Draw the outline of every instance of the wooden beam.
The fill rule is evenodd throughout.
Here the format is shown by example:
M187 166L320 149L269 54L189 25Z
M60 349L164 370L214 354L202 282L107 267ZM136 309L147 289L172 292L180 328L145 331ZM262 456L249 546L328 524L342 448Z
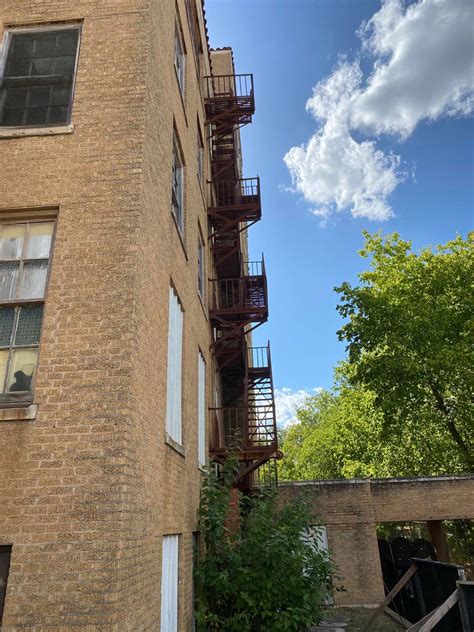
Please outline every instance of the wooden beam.
M431 614L431 615L422 626L419 630L419 632L430 632L434 627L447 613L459 600L459 593L457 589Z
M406 572L400 579L387 595L384 600L376 610L369 618L366 623L367 626L370 626L375 620L384 610L393 599L407 583L416 572L417 571L417 567L415 563L413 563ZM366 629L370 629L369 627Z
M398 613L393 610L389 607L387 606L384 610L385 613L406 629L410 629L413 624Z

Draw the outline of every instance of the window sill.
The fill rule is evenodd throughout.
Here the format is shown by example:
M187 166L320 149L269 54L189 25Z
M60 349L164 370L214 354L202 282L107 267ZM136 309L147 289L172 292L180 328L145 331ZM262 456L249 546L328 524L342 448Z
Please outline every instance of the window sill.
M36 404L31 404L26 406L8 407L2 408L0 404L0 422L7 421L35 421L38 407Z
M184 447L183 446L173 439L166 433L165 438L165 443L182 457L186 457L186 452Z
M74 127L73 124L57 126L32 128L25 127L21 128L5 128L7 127L0 128L0 139L4 138L8 139L35 136L48 136L70 134L74 132Z

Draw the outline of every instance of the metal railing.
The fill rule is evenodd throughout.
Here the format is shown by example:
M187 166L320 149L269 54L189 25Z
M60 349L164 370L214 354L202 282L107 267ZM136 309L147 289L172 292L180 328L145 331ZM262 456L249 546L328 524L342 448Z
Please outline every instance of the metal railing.
M239 98L244 97L253 97L254 93L253 74L235 74L233 75L217 75L205 77L206 92L205 94L207 99L235 97Z
M268 344L267 346L255 347L247 347L247 360L249 368L258 369L266 369L271 366L270 357L270 349Z
M259 177L253 178L245 178L231 181L219 180L208 182L209 190L209 197L212 207L217 208L237 207L249 205L255 205L260 203L260 186Z
M229 279L217 279L211 280L214 289L213 294L215 302L214 311L231 311L235 312L244 311L265 310L267 306L266 286L263 275Z

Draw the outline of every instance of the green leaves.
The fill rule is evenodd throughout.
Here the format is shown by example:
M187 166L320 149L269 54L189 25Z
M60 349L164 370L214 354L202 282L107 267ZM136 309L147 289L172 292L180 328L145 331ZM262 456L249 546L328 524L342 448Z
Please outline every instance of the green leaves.
M228 476L219 477L212 469L207 474L202 494L199 523L204 546L197 552L195 575L198 631L239 632L298 632L317 622L333 568L326 556L307 544L301 536L311 523L309 507L305 500L300 498L281 509L277 508L276 497L273 491L265 490L252 497L241 498L241 513L240 530L232 531L226 525L231 489Z
M371 268L359 275L360 285L344 283L335 290L341 295L338 311L347 320L337 335L347 343L348 359L335 368L335 388L310 398L298 413L299 423L284 432L282 446L285 458L279 472L282 478L293 479L428 475L463 473L473 469L472 445L474 425L473 391L474 379L473 334L474 295L472 285L474 277L474 250L472 236L464 240L460 237L444 245L414 253L410 242L402 241L396 234L385 237L379 232L373 235L365 233L366 243L360 254L371 261Z

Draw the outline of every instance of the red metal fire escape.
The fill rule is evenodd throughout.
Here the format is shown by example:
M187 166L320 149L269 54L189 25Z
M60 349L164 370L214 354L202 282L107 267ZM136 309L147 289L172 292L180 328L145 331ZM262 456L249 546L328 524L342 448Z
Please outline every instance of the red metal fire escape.
M222 464L230 454L238 456L241 466L236 484L242 489L250 489L256 480L269 479L268 472L276 482L275 459L279 457L270 351L269 347L248 347L251 332L268 319L267 286L264 261L245 261L242 249L242 233L261 218L260 178L242 178L240 172L238 129L251 122L255 109L252 75L220 75L206 78L206 94L205 101L206 117L210 132L211 161L211 179L208 183L208 212L211 229L210 237L216 276L211 282L211 307L210 316L215 332L213 350L222 380L222 402L220 408L213 408L213 430L210 449L211 457Z

